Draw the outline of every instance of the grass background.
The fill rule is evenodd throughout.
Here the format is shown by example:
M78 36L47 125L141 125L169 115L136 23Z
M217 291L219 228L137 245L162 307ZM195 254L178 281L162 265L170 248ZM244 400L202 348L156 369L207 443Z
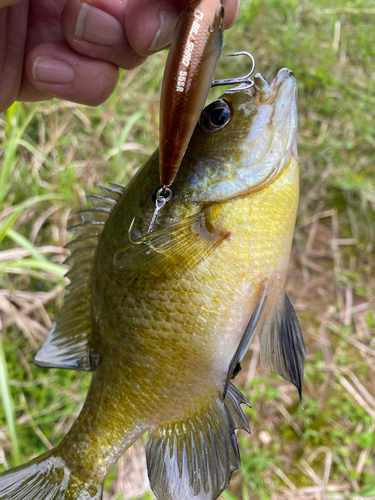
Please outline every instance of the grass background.
M304 411L299 407L296 389L263 369L258 362L259 347L256 341L248 351L238 383L254 407L247 412L253 435L238 434L243 464L241 471L234 474L229 488L222 496L225 500L342 499L375 498L375 179L375 1L324 0L243 0L238 22L226 35L223 54L239 50L251 51L262 74L272 80L279 68L287 66L296 74L299 90L299 145L301 176L301 198L287 287L301 322L308 351L304 389ZM74 213L88 205L83 195L94 193L96 185L111 181L125 184L157 145L160 84L166 55L161 53L149 59L141 68L122 74L118 89L105 104L94 109L56 100L41 104L16 104L0 117L0 321L0 389L3 413L0 409L0 471L26 461L57 444L69 429L81 408L91 375L60 370L42 370L29 363L42 343L61 304L65 285L63 262L68 253L62 247L71 239L65 228L75 222ZM136 445L120 461L106 482L105 500L150 499L141 444ZM244 60L221 58L216 78L247 73Z

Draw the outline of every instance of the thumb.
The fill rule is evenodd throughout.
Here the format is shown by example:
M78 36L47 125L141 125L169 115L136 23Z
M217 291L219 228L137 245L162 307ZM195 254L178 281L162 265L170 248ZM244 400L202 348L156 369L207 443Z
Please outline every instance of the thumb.
M23 71L23 65L28 15L29 2L26 0L22 1L12 0L0 0L0 26L2 26L0 33L0 113L8 108L17 98L20 88Z

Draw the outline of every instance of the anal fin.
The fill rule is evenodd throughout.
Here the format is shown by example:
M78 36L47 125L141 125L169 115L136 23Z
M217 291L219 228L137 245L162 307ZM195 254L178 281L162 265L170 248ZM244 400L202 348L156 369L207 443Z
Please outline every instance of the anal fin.
M233 471L239 468L241 464L238 446L234 430L240 428L250 431L247 421L239 404L247 402L240 392L231 383L228 388L227 397L224 401L220 393L204 411L181 420L175 421L149 435L146 445L146 454L150 484L152 489L159 500L215 500L228 485Z

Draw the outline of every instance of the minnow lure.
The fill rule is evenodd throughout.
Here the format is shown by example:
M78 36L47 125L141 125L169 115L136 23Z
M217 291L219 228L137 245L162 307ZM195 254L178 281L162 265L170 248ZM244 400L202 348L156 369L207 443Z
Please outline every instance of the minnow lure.
M224 9L220 0L190 0L187 4L179 19L169 53L164 74L161 94L160 117L160 137L159 141L160 157L160 180L162 185L166 187L171 185L186 150L211 86L216 65L221 52L224 26L223 20L224 14Z

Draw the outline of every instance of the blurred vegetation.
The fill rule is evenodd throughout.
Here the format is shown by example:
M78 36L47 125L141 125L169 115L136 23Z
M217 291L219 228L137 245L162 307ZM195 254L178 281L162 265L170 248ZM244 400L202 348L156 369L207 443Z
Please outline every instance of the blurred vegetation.
M299 145L301 176L301 201L291 261L288 289L300 318L308 350L302 410L295 388L259 367L257 342L251 346L237 381L254 407L247 411L253 435L239 434L243 468L233 476L230 487L222 496L225 500L340 499L375 498L375 251L375 114L375 1L324 0L243 0L238 22L226 34L223 55L240 50L251 51L262 74L271 80L283 65L294 71L299 86ZM111 181L125 184L158 144L158 104L165 53L151 57L141 68L122 74L117 90L105 104L94 109L60 101L37 104L16 104L0 117L0 321L0 391L4 412L0 412L0 471L28 460L60 442L80 410L91 375L60 370L41 370L30 363L50 328L51 321L61 306L65 283L63 261L68 254L62 247L70 238L65 229L74 222L74 213L86 207L85 195L94 192L96 185ZM120 500L136 494L150 500L144 469L139 445L125 456L106 481L106 500ZM221 58L216 77L246 74L245 60ZM134 480L127 485L125 476L133 466Z

